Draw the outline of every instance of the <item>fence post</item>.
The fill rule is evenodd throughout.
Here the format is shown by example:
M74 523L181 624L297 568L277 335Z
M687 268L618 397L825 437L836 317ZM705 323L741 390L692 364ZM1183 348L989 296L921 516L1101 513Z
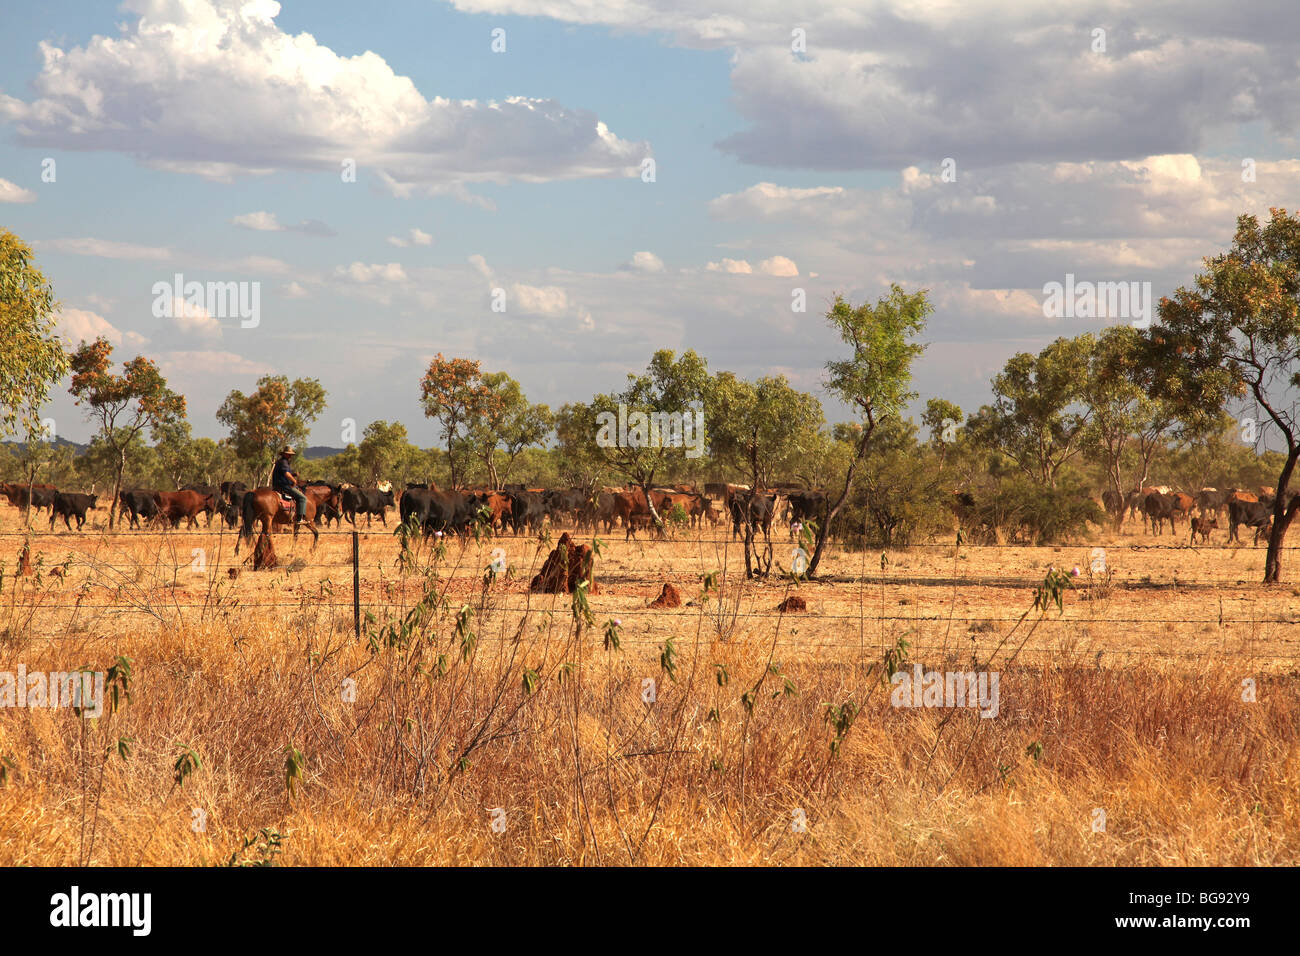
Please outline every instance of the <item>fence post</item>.
M359 565L359 532L354 529L352 533L353 595L354 625L354 636L359 640L361 633L360 605L359 588L360 584Z

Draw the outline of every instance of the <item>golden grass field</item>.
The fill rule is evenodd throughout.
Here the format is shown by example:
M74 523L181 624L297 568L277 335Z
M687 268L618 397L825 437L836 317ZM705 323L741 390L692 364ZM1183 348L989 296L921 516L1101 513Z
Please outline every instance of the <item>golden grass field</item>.
M424 546L403 569L398 540L377 523L361 540L361 603L376 619L359 641L353 637L351 535L274 539L281 567L254 573L233 555L233 532L105 532L102 510L83 533L51 533L41 518L30 541L31 575L15 575L24 540L17 510L0 511L0 671L107 670L120 657L130 658L129 699L94 721L63 710L0 708L0 863L7 865L216 865L770 864L1035 865L1295 865L1300 859L1299 563L1283 573L1298 583L1261 587L1264 547L1187 546L1186 531L1154 539L1133 525L1064 547L957 548L950 541L882 554L831 549L818 582L744 581L742 552L721 529L625 542L622 529L601 538L588 620L567 595L529 595L526 584L549 550L526 538L449 541L440 557ZM987 670L1000 674L1000 710L989 720L968 709L891 707L884 660L891 651L930 670ZM1034 609L1034 593L1051 566L1082 571L1058 608ZM666 581L680 589L683 607L647 608ZM512 572L486 585L483 572L500 546ZM784 527L773 531L777 562L788 568L792 544ZM805 598L807 612L775 611L790 593ZM1096 547L1106 548L1106 574L1090 572ZM607 647L607 622L616 620L620 648Z

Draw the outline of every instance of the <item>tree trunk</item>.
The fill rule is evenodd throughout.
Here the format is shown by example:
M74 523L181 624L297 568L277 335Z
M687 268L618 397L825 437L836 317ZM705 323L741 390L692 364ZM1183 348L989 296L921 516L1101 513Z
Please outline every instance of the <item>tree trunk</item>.
M119 454L119 459L115 474L113 496L110 501L108 526L110 531L115 528L115 516L120 512L120 494L125 466L125 447Z
M1112 475L1113 489L1118 496L1119 504L1114 518L1115 532L1119 533L1122 527L1123 519L1126 511L1125 502L1125 495L1122 489L1122 482L1117 468Z
M653 483L653 472L645 482L638 482L640 487L646 500L648 509L652 519L661 536L666 536L666 530L662 519L654 505L651 493L650 488Z
M1277 481L1273 511L1273 518L1265 564L1264 584L1281 583L1281 563L1282 545L1289 526L1296 512L1300 507L1300 498L1288 508L1287 503L1289 483L1297 461L1300 457L1300 446L1295 446L1290 451Z
M843 490L834 506L828 510L824 524L818 530L817 540L814 552L805 576L811 580L816 573L833 522L850 494L856 469L865 456L867 444L876 424L869 417L868 424L863 426L863 432L856 454L847 471Z

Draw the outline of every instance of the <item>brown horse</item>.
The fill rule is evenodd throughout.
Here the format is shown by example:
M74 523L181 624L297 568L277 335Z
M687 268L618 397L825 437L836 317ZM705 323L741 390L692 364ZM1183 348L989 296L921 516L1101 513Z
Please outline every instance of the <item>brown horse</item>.
M252 542L254 535L254 524L261 521L261 533L269 534L274 525L287 525L293 523L294 510L291 504L287 510L283 508L280 493L268 486L247 491L242 500L242 526L235 550L238 555L240 544L246 540ZM300 489L306 494L305 524L313 535L312 550L317 546L319 535L314 523L321 506L332 494L331 489L323 486L311 486ZM294 533L295 539L299 530L295 525Z

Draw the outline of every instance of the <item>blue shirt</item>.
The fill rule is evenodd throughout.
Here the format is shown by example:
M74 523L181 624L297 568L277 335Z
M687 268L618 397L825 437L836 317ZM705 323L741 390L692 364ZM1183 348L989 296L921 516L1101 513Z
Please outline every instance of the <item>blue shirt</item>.
M293 482L289 477L292 473L288 457L281 456L275 463L272 476L272 486L277 489L282 489L286 490L295 487Z

